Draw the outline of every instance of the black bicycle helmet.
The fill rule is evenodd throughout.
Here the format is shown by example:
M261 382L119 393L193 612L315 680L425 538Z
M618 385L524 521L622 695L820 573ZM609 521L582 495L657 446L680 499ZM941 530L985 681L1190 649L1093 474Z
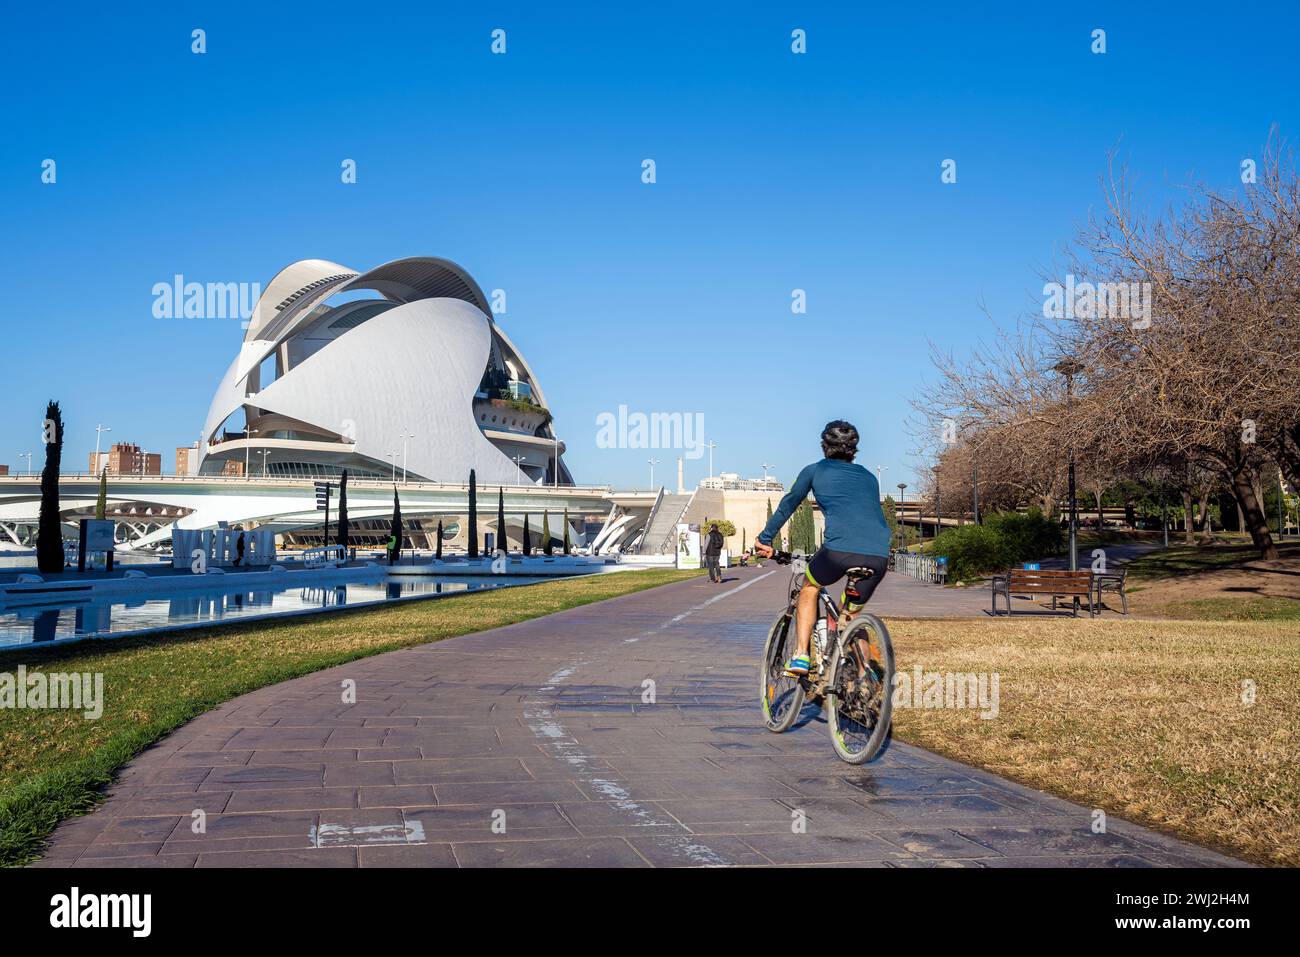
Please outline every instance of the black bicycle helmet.
M821 441L824 454L829 458L852 461L856 454L859 440L859 434L856 428L849 422L842 420L834 420L826 424L821 436Z

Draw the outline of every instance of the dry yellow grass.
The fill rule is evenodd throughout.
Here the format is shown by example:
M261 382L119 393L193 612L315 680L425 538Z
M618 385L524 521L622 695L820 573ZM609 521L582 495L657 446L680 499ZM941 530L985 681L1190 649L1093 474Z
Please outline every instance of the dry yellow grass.
M1260 863L1300 866L1300 629L1292 622L1130 621L890 621L900 668L945 672L997 672L1000 676L999 716L985 721L973 711L896 709L895 725L898 738L1127 819L1146 824ZM1255 704L1243 704L1243 686L1254 681Z

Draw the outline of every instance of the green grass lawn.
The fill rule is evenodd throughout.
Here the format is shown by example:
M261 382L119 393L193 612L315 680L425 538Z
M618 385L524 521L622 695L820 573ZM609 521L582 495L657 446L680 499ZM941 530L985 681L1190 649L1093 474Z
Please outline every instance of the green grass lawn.
M701 572L658 569L601 575L315 616L83 643L59 648L26 648L0 654L0 673L13 673L21 663L29 672L102 673L105 699L103 716L89 721L79 711L0 709L0 866L28 863L38 854L41 843L61 819L93 808L114 772L140 751L200 714L232 698L275 683L366 656L531 619L578 606L698 576Z

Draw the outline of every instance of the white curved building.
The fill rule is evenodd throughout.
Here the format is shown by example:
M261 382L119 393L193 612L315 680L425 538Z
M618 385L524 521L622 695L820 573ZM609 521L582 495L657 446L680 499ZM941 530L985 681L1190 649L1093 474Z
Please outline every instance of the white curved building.
M483 485L573 484L542 390L527 362L491 318L491 308L477 283L457 264L434 257L392 261L362 274L325 260L303 260L286 267L270 282L257 303L240 350L218 386L205 421L199 472L208 475L244 471L269 477L311 478L336 476L345 468L357 479L389 477L404 470L411 480L463 483L472 468Z

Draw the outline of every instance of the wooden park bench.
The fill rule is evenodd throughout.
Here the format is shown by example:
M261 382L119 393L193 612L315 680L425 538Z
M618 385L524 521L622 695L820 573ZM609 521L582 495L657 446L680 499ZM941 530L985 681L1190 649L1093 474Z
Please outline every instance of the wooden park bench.
M1087 599L1090 617L1095 617L1093 574L1089 571L1011 569L1004 575L995 576L992 580L992 614L997 615L997 596L1005 596L1008 616L1013 614L1011 596L1041 597L1052 596L1052 607L1055 611L1058 598ZM1077 617L1077 605L1073 605L1074 613Z

